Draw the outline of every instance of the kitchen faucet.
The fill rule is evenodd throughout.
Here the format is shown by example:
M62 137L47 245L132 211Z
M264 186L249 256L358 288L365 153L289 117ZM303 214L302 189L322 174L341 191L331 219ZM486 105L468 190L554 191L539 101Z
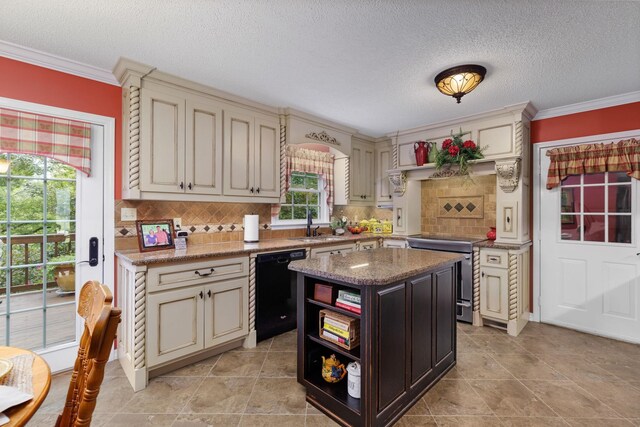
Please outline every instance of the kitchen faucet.
M309 211L307 215L306 235L306 237L311 237L312 233L311 232L311 225L313 225L312 220L312 213ZM319 226L318 226L313 229L313 237L318 236L317 230L321 227Z

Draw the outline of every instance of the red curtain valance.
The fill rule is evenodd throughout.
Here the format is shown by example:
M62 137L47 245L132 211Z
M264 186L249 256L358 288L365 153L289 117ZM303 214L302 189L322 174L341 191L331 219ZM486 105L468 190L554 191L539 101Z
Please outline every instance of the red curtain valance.
M640 142L634 138L617 142L605 144L606 143L586 144L552 149L546 152L551 162L548 170L547 189L551 189L559 185L561 181L571 175L576 175L607 172L626 172L630 176L636 179L640 179Z
M91 131L89 123L80 122L48 116L0 108L0 152L10 153L39 155L55 159L68 165L90 176L91 156L90 147Z

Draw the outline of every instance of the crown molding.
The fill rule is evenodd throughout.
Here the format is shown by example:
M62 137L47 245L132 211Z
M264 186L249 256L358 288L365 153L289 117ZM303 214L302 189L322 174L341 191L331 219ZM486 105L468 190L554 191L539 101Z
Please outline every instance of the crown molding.
M539 120L561 116L610 107L636 102L640 102L640 91L630 92L630 93L612 96L569 105L541 110L535 116L533 120Z
M49 53L21 46L8 42L0 40L0 56L42 67L85 78L117 86L121 86L111 71L89 65L57 56Z

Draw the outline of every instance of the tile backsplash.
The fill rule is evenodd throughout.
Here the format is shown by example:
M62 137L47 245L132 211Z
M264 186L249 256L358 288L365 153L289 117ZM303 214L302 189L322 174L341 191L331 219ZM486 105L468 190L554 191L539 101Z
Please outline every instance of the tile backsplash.
M422 220L421 229L423 233L439 235L458 235L478 237L484 237L491 226L496 226L496 175L487 175L468 178L452 178L437 180L424 180L421 187L422 199L421 216Z
M260 239L299 237L303 236L305 232L304 228L284 230L271 230L271 205L255 203L188 202L162 201L141 201L122 200L116 201L115 212L116 223L115 228L116 238L115 245L117 250L130 249L136 249L138 246L134 221L121 221L121 208L136 208L138 220L170 219L181 218L182 222L182 229L190 232L189 243L209 243L229 241L239 241L243 239L242 223L245 214L259 214ZM335 206L333 216L347 216L351 221L374 217L381 219L391 219L391 210L365 207ZM320 232L327 234L331 232L329 228L320 228Z

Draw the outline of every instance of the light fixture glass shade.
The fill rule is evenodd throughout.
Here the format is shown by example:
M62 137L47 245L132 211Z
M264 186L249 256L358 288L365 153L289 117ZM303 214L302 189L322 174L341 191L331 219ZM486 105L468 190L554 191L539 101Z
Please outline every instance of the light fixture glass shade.
M487 69L479 65L468 64L451 68L443 71L435 77L435 82L438 89L441 93L451 96L457 99L457 103L460 103L462 96L474 90L484 78Z

